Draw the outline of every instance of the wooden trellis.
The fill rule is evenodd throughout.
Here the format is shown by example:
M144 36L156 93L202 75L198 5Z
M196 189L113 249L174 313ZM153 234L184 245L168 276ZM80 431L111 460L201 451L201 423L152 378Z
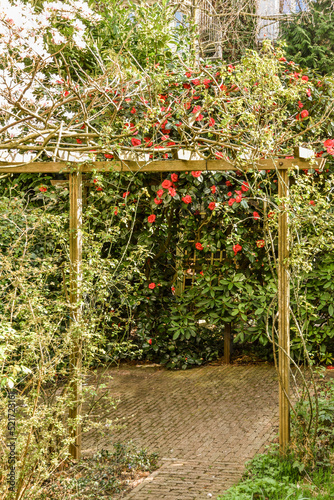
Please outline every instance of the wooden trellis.
M82 312L80 306L81 296L82 228L82 173L95 172L121 171L126 172L170 172L193 171L227 171L240 170L224 160L168 160L166 161L155 161L150 163L129 161L94 162L75 165L62 162L39 162L28 164L0 164L0 173L69 173L70 211L70 292L71 313L74 339L74 345L70 363L70 367L75 379L73 408L70 413L70 418L78 418L81 413L81 385L80 381L81 359L81 342L79 329L74 326L79 324ZM289 382L290 372L290 330L289 326L290 312L289 270L287 262L289 255L288 222L288 213L282 204L278 220L279 225L278 240L278 302L279 324L279 435L280 452L284 455L290 436ZM287 198L289 193L288 182L288 170L297 168L304 169L323 168L324 159L316 159L311 162L300 159L283 159L271 160L260 160L249 166L250 169L267 170L278 170L278 193L280 198ZM81 429L79 423L73 430L74 443L70 448L71 457L78 459L81 455ZM225 355L229 355L230 337L231 333L228 325L225 332Z

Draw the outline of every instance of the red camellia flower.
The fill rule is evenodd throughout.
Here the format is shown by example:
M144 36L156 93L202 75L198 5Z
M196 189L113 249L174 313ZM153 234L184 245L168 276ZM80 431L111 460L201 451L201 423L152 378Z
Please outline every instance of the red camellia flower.
M152 215L148 216L148 219L147 219L149 223L153 223L155 221L156 217L156 216L155 214L150 214Z
M234 198L230 198L228 201L228 205L231 207L236 200Z
M202 172L200 171L192 171L191 174L194 178L196 178L200 177L200 176Z
M149 289L153 289L152 290L156 287L156 284L153 282L148 285Z
M45 186L40 186L39 188L40 192L46 192L47 191L47 187Z
M258 212L254 211L253 214L253 216L255 220L260 219L260 214L259 216Z
M129 191L123 193L123 197L124 199L131 193Z
M306 110L303 110L300 114L300 115L302 119L306 118L309 114L310 113Z
M237 244L233 246L233 250L235 255L235 257L237 253L242 250L242 246L238 244Z
M238 195L235 200L238 204L239 203L242 201L242 195Z
M168 193L169 191L170 196L173 197L176 195L176 189L172 188L169 188Z
M265 242L262 238L261 240L257 240L256 243L257 247L260 248L264 247L265 246Z
M168 189L172 186L172 182L169 180L167 179L162 182L162 186L164 189Z
M136 138L131 138L132 147L133 146L135 147L141 145L141 140Z
M114 158L115 157L111 154L104 154L105 158L110 159Z
M160 199L154 198L154 202L157 206L158 205L162 203L162 200Z
M232 185L231 181L227 180L225 183L227 187L228 185L228 187Z
M187 196L182 197L182 201L186 204L190 204L192 201L192 199L190 195L185 195Z
M210 202L208 207L210 210L214 210L216 206L215 202Z
M152 343L152 339L149 339L148 342L151 346Z
M241 187L241 189L243 192L247 192L249 190L249 186L248 182L246 182L244 181Z
M157 191L157 195L160 199L164 193L163 189L161 189Z
M216 187L214 184L212 187L211 185L211 189L210 187L212 194L214 194L216 193Z
M312 200L308 203L311 205L315 206L315 202Z
M201 249L202 251L204 247L203 246L200 242L197 242L195 245L196 249L201 251Z
M178 181L178 175L176 173L172 173L171 176L172 183L173 181L174 183Z

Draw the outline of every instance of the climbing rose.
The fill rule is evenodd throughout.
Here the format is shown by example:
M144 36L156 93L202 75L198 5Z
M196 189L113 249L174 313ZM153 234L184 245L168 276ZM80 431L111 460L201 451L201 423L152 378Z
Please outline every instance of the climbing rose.
M174 183L178 181L178 175L174 173L172 173L171 176L172 183L173 181Z
M182 201L186 204L190 204L192 201L192 199L190 195L185 195L187 196L182 197Z
M158 205L162 203L162 200L160 199L154 198L154 202L157 206Z
M258 212L254 211L253 214L253 216L255 220L260 219L260 214L259 216Z
M228 205L231 207L236 200L234 198L230 198L228 202Z
M133 146L135 147L141 145L141 140L136 138L131 138L132 147Z
M148 342L151 346L152 343L152 339L149 339Z
M123 193L123 197L124 199L131 193L129 191Z
M40 192L46 192L47 191L47 187L43 186L42 186L39 188Z
M148 285L149 289L153 289L152 290L156 287L156 284L153 282Z
M191 174L194 178L196 178L200 177L200 176L202 172L200 171L192 171Z
M210 202L208 207L210 210L214 210L216 206L215 202Z
M257 247L260 248L264 247L265 246L265 242L262 238L261 240L257 240L256 243Z
M211 189L210 187L212 194L214 194L216 193L216 187L214 184L212 187L211 185Z
M310 113L306 110L303 110L300 115L302 119L306 118L309 114Z
M203 250L204 247L203 246L200 242L197 242L195 245L196 249L199 250Z
M176 189L172 188L168 188L170 189L168 191L170 196L173 197L176 195Z
M172 186L172 182L169 180L167 179L162 182L162 186L164 189L168 189Z
M157 195L160 199L164 193L163 189L161 189L157 191Z
M242 246L238 244L237 244L233 246L233 250L235 255L235 257L237 253L242 250Z
M155 221L156 217L156 216L155 214L150 214L152 215L148 216L148 219L147 219L149 223L153 223Z

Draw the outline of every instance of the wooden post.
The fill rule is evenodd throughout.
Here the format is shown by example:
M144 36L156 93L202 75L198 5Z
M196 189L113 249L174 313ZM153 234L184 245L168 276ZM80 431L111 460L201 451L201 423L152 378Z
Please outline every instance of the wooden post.
M73 338L72 352L70 358L70 375L72 379L72 385L74 405L69 412L69 419L77 419L81 414L81 406L82 386L80 377L82 357L80 324L81 312L81 305L80 307L82 272L81 268L82 256L82 173L78 171L69 174L70 214L70 279L71 331ZM75 459L80 459L81 455L81 426L78 424L71 429L71 437L75 438L74 443L70 445L70 454Z
M225 323L224 340L224 361L226 364L230 364L231 348L231 325L232 324L228 323L226 325Z
M290 352L290 310L289 312L290 300L289 273L287 264L287 260L289 256L288 225L288 215L283 204L281 206L282 211L279 215L278 242L278 299L279 329L279 338L278 342L279 346L279 437L280 453L284 456L290 437L290 409L288 400L290 380L290 362L289 358ZM289 192L288 185L289 180L288 175L288 169L280 170L278 189L278 193L279 197L287 197Z

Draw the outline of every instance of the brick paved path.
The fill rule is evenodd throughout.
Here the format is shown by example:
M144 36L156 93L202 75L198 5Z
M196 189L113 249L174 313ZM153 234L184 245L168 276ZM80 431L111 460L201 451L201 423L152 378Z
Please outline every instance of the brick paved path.
M157 368L123 366L112 370L111 392L121 400L115 413L125 425L123 429L113 432L112 441L127 441L131 439L140 447L159 453L161 467L124 497L130 500L180 500L214 498L238 480L242 474L244 463L258 452L277 434L278 416L278 385L276 373L272 366L263 364L251 366L207 366L185 371L168 371ZM92 447L92 442L86 442L85 447Z

